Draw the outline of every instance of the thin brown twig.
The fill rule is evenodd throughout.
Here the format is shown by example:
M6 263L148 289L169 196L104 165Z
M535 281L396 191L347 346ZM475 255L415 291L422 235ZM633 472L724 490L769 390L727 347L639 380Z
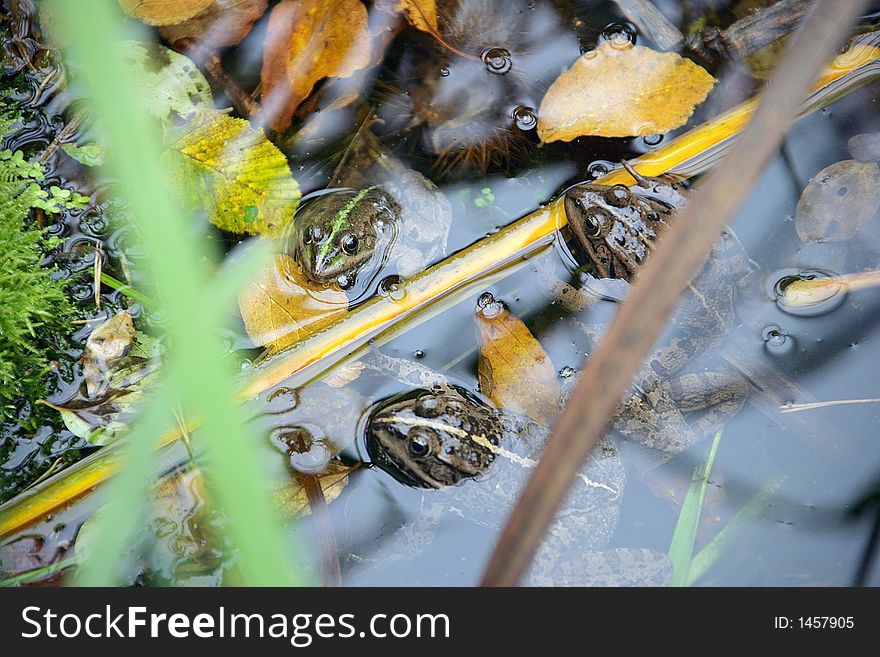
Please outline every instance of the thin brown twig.
M556 424L538 466L525 487L484 574L483 585L508 586L518 583L584 460L606 432L610 419L639 367L658 338L677 303L679 295L698 272L714 242L745 199L779 144L812 80L844 37L866 2L862 0L847 3L819 0L782 60L755 115L718 169L710 173L652 254L621 310L617 313L599 349L590 356L571 399Z

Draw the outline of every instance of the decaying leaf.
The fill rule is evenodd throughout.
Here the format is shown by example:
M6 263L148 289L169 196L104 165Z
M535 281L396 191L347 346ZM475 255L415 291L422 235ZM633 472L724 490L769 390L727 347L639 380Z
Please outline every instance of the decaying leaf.
M178 24L162 26L159 31L163 38L172 43L185 38L197 38L205 45L216 48L235 45L241 42L250 31L254 23L266 10L269 0L213 0L207 9L187 20Z
M185 56L158 44L132 41L128 41L123 44L126 51L122 61L128 65L130 74L139 91L139 102L149 113L159 119L164 124L186 118L213 107L213 99L209 84L193 62Z
M194 208L205 208L212 223L225 230L236 233L278 235L291 220L301 194L297 181L293 178L286 158L261 130L253 129L248 121L213 112L206 112L197 116L186 128L186 132L170 145L162 157L184 200Z
M78 400L61 407L44 401L39 402L58 410L67 428L75 435L95 445L107 445L129 429L129 424L160 375L159 369L163 348L160 341L144 333L136 333L127 353L121 358L104 375L105 382L95 399Z
M672 52L659 53L645 47L628 45L624 48L605 41L594 50L587 52L553 82L542 101L538 113L538 134L543 142L570 141L580 136L623 137L665 133L686 123L696 106L704 100L715 83L714 78L700 66Z
M850 239L875 216L880 206L880 170L876 162L860 162L856 160L844 160L828 166L817 173L803 191L797 206L795 222L798 234L803 242L841 241Z
M309 514L311 510L307 495L304 487L300 482L296 483L274 490L272 496L275 503L285 517L301 517ZM328 504L337 498L344 489L348 482L348 475L357 468L357 464L353 465L346 465L335 459L330 462L326 471L316 476L324 495L325 500Z
M538 340L531 333L525 324L496 301L477 310L475 318L480 346L478 377L481 391L500 407L524 414L541 423L550 423L558 413L558 402L561 391L554 366Z
M209 7L215 0L118 0L120 6L125 13L150 25L158 26L178 24L195 16Z
M311 92L317 82L327 77L346 78L370 63L370 43L372 37L367 29L367 9L360 0L340 0L330 3L319 0L285 0L272 9L268 27L265 52L261 74L263 106L272 128L281 131L289 128L294 111Z
M136 330L131 316L127 310L123 310L93 329L87 340L82 358L82 367L88 396L93 397L108 385L107 376L109 371L129 350L136 334Z
M308 279L290 256L278 255L257 273L239 295L239 308L248 334L255 344L277 350L298 341L347 311L348 302L345 293L340 290L315 284Z

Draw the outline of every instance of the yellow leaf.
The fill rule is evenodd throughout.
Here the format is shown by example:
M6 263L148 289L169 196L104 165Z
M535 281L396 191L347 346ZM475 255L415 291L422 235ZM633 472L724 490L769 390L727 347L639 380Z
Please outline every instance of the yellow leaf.
M197 38L205 45L216 48L235 45L241 42L250 31L253 24L266 11L268 0L214 0L206 10L179 24L162 26L159 31L163 38L172 43L185 38Z
M300 481L295 483L272 491L272 496L276 506L285 517L303 517L312 512L305 487ZM347 484L349 474L357 468L358 464L350 466L344 464L337 460L333 460L329 464L326 471L316 476L324 496L325 501L328 505L339 496ZM299 475L297 472L296 477L310 475Z
M186 133L170 145L163 158L185 201L195 208L205 208L212 223L225 230L236 233L279 235L291 220L301 194L297 181L292 177L286 157L266 138L262 131L252 128L248 121L213 112L203 112L186 126Z
M570 141L580 136L622 137L665 133L686 123L696 105L704 100L715 83L714 78L700 66L671 52L660 53L641 46L628 45L625 49L606 41L594 50L587 52L555 80L542 100L538 114L538 135L543 142Z
M239 296L239 308L248 334L255 344L277 350L298 341L347 311L347 297L341 290L316 284L309 280L290 256L278 255L255 275Z
M862 162L855 160L843 160L830 165L817 173L803 191L796 209L796 229L801 240L805 243L816 241L838 241L851 239L863 227L873 219L880 207L880 192L877 187L880 182L880 170L876 162Z
M398 0L397 5L397 11L403 11L407 20L413 27L431 34L438 34L438 22L436 0Z
M146 23L155 26L174 25L190 19L208 8L215 0L118 0L119 5L125 13Z
M317 82L326 77L346 78L370 64L372 35L367 31L367 9L360 0L338 0L334 2L319 0L285 0L272 9L268 26L265 51L261 73L263 106L273 129L281 131L289 128L294 111L311 92Z
M558 415L558 402L561 392L555 369L550 359L539 342L520 319L513 315L499 303L494 302L476 311L475 318L480 346L478 369L478 378L481 391L500 407L524 414L541 423L548 424Z

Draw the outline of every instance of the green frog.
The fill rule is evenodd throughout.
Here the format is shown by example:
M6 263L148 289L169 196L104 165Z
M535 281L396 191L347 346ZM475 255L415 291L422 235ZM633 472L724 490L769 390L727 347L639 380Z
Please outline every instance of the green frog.
M322 191L303 203L296 213L288 237L287 249L310 279L325 284L335 284L344 289L353 288L359 276L368 281L380 270L406 277L415 273L445 253L452 215L450 202L434 184L418 172L408 169L382 146L365 121L351 143L331 180L332 188Z

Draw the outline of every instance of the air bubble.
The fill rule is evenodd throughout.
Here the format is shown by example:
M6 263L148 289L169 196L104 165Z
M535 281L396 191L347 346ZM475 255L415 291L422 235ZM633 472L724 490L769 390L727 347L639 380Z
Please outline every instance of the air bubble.
M401 277L396 275L392 275L386 277L379 282L378 289L379 295L390 299L394 301L399 301L405 298L406 292L403 286Z
M618 49L627 49L636 44L638 29L632 24L621 22L616 22L608 25L604 28L601 34L602 39L610 43L611 46Z
M614 168L612 163L604 160L597 160L588 165L587 170L587 174L593 179L597 179L605 175Z
M450 75L450 71L448 68L444 67L440 69L439 73L441 77L447 77Z
M647 135L642 138L644 144L649 147L654 147L661 143L663 139L663 134L653 134Z
M503 309L503 304L495 299L495 298L490 292L486 292L481 294L477 302L479 314L485 319L489 319L490 320L498 317Z
M517 128L523 131L528 131L534 129L537 124L537 117L533 108L521 105L513 109L512 115Z
M558 373L561 378L566 379L573 377L576 373L576 371L573 367L569 366L564 366Z
M775 356L782 356L787 355L793 352L795 345L794 339L783 329L777 325L768 325L762 331L762 336L767 352Z
M306 452L293 451L289 452L289 456L291 467L300 472L311 474L317 474L325 471L332 457L330 450L323 442L313 441Z
M422 349L418 349L413 352L413 357L417 359L423 359L425 356L425 351L421 350Z
M497 47L484 49L481 54L481 59L486 65L489 72L501 75L506 74L512 67L511 52L505 48Z

